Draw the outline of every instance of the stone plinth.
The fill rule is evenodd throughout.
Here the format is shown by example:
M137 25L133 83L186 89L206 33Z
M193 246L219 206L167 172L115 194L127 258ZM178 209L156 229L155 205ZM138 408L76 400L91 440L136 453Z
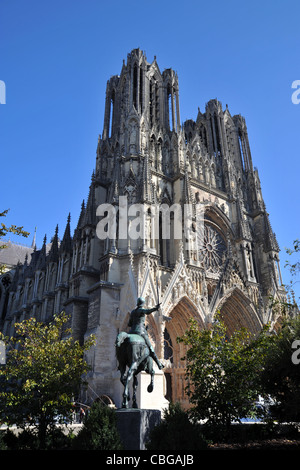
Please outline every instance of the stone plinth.
M154 365L155 370L153 391L150 393L146 390L150 382L150 375L143 371L139 374L138 379L139 384L136 392L137 398L137 402L140 409L155 409L163 411L168 408L169 404L165 397L166 393L166 386L164 372L158 369L156 365Z
M145 444L149 439L150 431L161 422L161 414L160 410L140 409L118 409L116 412L118 430L122 441L126 450L146 450Z

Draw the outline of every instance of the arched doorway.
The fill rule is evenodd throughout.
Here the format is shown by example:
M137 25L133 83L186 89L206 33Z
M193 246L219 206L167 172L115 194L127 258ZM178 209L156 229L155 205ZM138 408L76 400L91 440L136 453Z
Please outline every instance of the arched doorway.
M184 359L186 352L185 346L181 343L177 343L177 338L183 336L186 331L189 327L189 320L192 318L196 319L199 323L200 328L204 328L204 322L198 310L191 300L185 295L173 308L169 315L170 321L166 322L164 332L164 346L163 357L165 365L164 371L166 380L166 399L173 402L180 402L184 408L188 408L189 404L187 396L185 391L186 383L185 373L186 369L186 363Z
M225 298L221 299L215 311L219 311L227 329L228 336L232 335L234 331L245 327L250 333L255 334L259 332L262 328L262 323L254 306L250 299L238 288L234 288Z

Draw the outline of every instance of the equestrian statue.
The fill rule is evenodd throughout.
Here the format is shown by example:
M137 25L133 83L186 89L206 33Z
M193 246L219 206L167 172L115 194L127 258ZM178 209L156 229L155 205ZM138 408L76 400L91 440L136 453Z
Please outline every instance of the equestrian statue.
M129 383L133 378L133 388L132 407L137 409L136 390L138 385L137 376L142 370L151 375L151 381L147 388L148 392L153 392L154 376L153 359L160 370L164 367L156 355L153 347L150 342L145 323L146 316L159 309L160 303L153 308L148 309L144 308L145 299L141 297L137 299L137 307L131 312L128 325L130 329L129 333L121 332L117 335L116 342L116 354L119 365L120 374L121 374L120 380L124 387L122 408L128 408L130 399L129 392ZM129 369L126 375L126 368Z

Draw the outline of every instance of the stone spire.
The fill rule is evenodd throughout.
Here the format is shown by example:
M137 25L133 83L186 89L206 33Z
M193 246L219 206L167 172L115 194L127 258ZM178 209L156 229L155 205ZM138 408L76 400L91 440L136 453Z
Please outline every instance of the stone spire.
M54 238L53 236L51 247L47 258L47 262L57 262L58 258L59 249L58 234L58 226L57 224L55 231Z
M85 211L82 218L82 226L96 226L97 223L96 218L96 211L95 190L94 177L94 173L93 171L92 180L89 189L89 193L86 206Z
M43 245L40 251L39 250L39 255L37 259L36 270L41 270L45 269L46 265L46 245L47 237L46 235L44 236Z
M70 228L70 223L71 217L70 212L67 219L67 222L63 238L59 249L60 253L67 252L71 252L72 250L72 240Z
M85 214L85 202L83 199L81 206L81 210L77 225L77 226L74 232L74 239L78 238L80 235L80 229L82 228Z
M37 227L35 227L34 235L33 238L31 246L31 248L36 249L36 237Z
M272 229L269 217L269 215L265 210L264 217L264 223L265 229L264 242L265 250L266 252L273 251L278 252L280 251L276 236Z

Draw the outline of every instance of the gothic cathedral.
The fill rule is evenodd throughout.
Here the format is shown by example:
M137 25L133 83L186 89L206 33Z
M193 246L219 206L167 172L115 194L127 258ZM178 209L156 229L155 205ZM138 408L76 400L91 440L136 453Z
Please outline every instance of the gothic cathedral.
M118 332L127 330L129 313L135 306L138 297L144 297L149 308L160 302L160 309L148 318L148 332L157 355L164 364L163 371L157 370L154 394L140 393L140 407L156 408L170 400L185 402L185 368L182 346L175 340L189 328L189 318L196 318L201 328L209 328L217 312L221 313L230 334L237 328L244 326L254 333L259 331L266 322L275 328L280 317L270 306L269 297L282 300L285 294L281 279L278 246L263 199L258 172L253 166L245 120L241 115L233 116L215 99L208 102L203 113L198 110L197 118L180 124L179 90L177 74L170 68L161 72L155 58L150 64L142 50L136 49L129 54L120 74L112 77L107 83L103 132L98 141L96 163L91 180L88 199L82 203L81 213L73 237L70 232L70 216L60 240L57 228L51 242L31 251L31 255L4 274L0 280L0 329L7 335L13 334L14 323L33 316L40 321L49 321L53 315L64 310L69 314L75 338L81 340L94 333L97 340L87 358L92 368L88 378L89 386L82 399L89 404L98 396L107 398L119 408L122 398L115 352L115 340ZM97 228L111 206L115 209L114 236L98 237ZM139 236L129 236L138 216L129 209L145 207L143 222ZM120 221L120 200L125 201L128 209L125 230ZM178 231L178 210L185 214L188 207L188 217ZM157 236L153 236L153 207L160 208L156 215ZM170 231L163 237L164 222ZM200 207L202 216L200 225L197 212Z

